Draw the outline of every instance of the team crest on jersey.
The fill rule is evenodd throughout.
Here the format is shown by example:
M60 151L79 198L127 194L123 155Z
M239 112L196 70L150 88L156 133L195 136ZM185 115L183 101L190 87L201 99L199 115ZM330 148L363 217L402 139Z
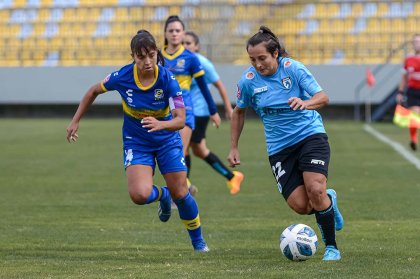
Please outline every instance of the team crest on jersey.
M285 77L287 78L283 78L282 81L283 86L287 89L290 89L292 85L292 81L291 81L290 77Z
M154 93L155 100L160 100L164 97L164 93L162 89L155 89L155 95Z
M178 60L177 61L177 67L180 68L184 68L185 64L185 59L180 59Z
M292 63L290 60L287 60L284 65L285 68L289 67Z
M246 79L253 79L254 77L254 73L252 72L248 72L246 75Z

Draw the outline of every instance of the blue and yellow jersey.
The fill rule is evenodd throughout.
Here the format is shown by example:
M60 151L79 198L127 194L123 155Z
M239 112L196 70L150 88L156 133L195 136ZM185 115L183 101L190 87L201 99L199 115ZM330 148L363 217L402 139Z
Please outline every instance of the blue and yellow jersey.
M260 74L252 67L245 71L238 83L237 102L237 106L240 108L252 107L263 121L268 154L272 155L286 148L299 142L309 136L318 133L325 133L322 119L319 113L314 110L293 110L288 103L289 98L294 97L298 97L303 100L308 100L314 95L323 90L313 76L305 66L299 62L289 58L281 58L277 72L271 76L264 76Z
M169 69L176 78L183 93L183 97L185 105L187 110L192 110L192 104L190 94L190 89L193 78L199 77L204 75L204 71L201 65L199 60L194 53L193 53L181 46L179 50L175 53L171 55L167 53L165 49L161 51L165 59L165 68Z
M116 90L121 96L124 115L123 132L123 136L124 148L132 148L135 146L140 146L149 150L155 150L169 141L180 141L179 133L165 130L149 133L146 128L142 127L141 121L144 117L151 116L163 121L172 119L169 102L170 97L182 96L182 92L173 74L161 66L156 66L155 73L155 79L149 86L143 86L140 82L138 76L138 67L133 63L120 68L121 69L110 74L101 82L102 90L107 91Z

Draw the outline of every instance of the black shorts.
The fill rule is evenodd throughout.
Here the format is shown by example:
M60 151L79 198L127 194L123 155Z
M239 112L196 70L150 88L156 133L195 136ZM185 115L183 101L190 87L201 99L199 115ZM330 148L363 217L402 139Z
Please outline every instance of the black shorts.
M330 159L330 148L327 135L323 133L312 135L296 144L285 149L269 157L270 164L280 192L286 200L297 187L304 184L303 177L303 172L307 171L310 172L320 173L328 177L328 167Z
M408 88L407 91L407 107L420 106L420 89L412 88Z
M199 143L206 137L206 131L209 121L210 117L206 116L200 117L202 116L195 116L195 127L192 133L191 139L190 141L198 144Z

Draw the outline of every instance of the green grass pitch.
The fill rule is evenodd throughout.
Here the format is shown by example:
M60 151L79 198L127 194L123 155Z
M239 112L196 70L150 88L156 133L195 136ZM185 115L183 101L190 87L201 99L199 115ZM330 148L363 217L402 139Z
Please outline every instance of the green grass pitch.
M229 195L224 179L198 158L193 158L191 180L200 189L197 198L205 237L211 250L208 254L194 253L176 211L168 223L161 223L157 216L157 204L136 207L129 199L122 162L121 119L83 119L79 132L79 141L75 144L68 144L65 139L65 131L70 119L0 119L0 278L257 278L420 278L420 171L393 150L364 131L361 123L326 121L332 152L329 180L329 185L337 190L340 207L346 221L344 229L337 234L337 241L342 253L342 262L326 263L321 261L324 248L322 242L316 255L306 262L290 262L279 251L279 236L285 227L294 223L305 223L313 228L321 238L313 216L300 216L290 210L277 190L268 162L261 122L250 119L246 122L240 145L242 165L237 169L245 174L241 192L236 196ZM210 126L208 130L208 145L225 163L229 146L229 125L225 121L220 130ZM394 140L408 147L408 132L389 124L374 124L375 128ZM158 172L154 180L161 185L163 181Z

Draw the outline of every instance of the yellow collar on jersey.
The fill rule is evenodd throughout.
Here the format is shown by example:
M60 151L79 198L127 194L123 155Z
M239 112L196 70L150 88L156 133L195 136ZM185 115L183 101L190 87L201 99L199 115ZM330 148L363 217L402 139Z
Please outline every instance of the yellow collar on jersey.
M167 53L166 49L165 47L162 51L163 56L168 59L171 60L177 57L185 50L184 46L181 45L179 49L173 54L171 55Z
M155 84L159 74L159 70L157 65L155 65L155 75L154 79L151 84L147 86L143 86L140 81L138 77L138 68L136 64L134 64L133 67L134 67L133 70L134 79L136 84L141 90L145 90L149 89Z

